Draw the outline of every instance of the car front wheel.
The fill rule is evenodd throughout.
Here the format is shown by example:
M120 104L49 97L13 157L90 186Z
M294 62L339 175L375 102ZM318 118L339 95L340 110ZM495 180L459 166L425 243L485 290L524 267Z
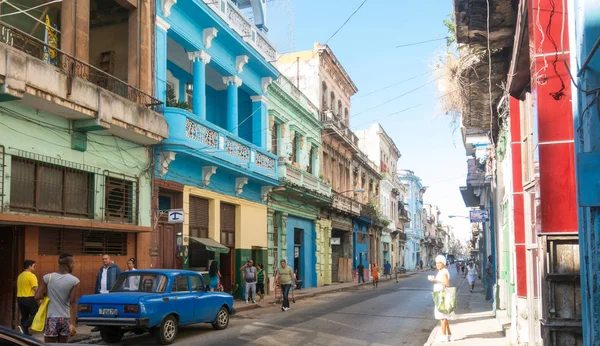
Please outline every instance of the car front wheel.
M103 341L109 344L111 343L115 343L119 342L122 338L124 333L119 327L102 327L100 333L101 337Z
M170 315L163 320L159 327L154 332L156 340L159 344L164 345L168 345L174 342L178 332L178 325L177 321L174 316Z
M221 330L225 329L228 325L229 321L229 312L228 310L224 305L219 311L214 322L212 324L213 328L217 330Z

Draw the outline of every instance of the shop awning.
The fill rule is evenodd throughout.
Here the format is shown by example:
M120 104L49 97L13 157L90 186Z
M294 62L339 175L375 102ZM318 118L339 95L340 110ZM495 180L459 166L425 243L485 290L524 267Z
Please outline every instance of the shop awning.
M227 247L210 238L204 238L190 237L191 240L200 243L204 245L208 251L211 251L217 253L229 253L230 249Z

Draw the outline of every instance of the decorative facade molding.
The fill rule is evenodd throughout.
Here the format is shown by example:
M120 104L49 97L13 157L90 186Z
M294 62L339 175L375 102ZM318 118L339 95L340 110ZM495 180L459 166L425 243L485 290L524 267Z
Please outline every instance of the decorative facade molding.
M205 28L202 33L203 37L203 44L206 49L208 49L211 47L212 41L217 35L218 31L219 30L213 27L214 28Z
M252 102L262 102L266 104L268 101L267 97L262 95L252 95L254 96L250 96Z
M241 78L237 76L225 76L227 77L222 77L223 82L225 85L234 84L238 87L240 87L241 86L243 82Z
M210 63L211 59L211 57L207 52L203 50L198 50L200 51L188 52L188 56L189 60L194 61L201 61L205 64L206 64Z
M270 77L263 77L261 80L261 85L263 92L263 93L267 93L267 89L269 85L273 82L273 79Z
M172 161L175 160L176 154L175 152L169 151L164 151L159 154L159 174L162 176L169 172L169 166Z
M262 186L261 189L261 197L263 202L267 202L268 194L272 191L273 187L271 186Z
M170 15L171 11L171 7L177 3L177 0L162 0L161 3L162 10L164 17L168 17Z
M243 188L248 182L248 178L244 177L242 178L236 178L235 183L236 190L235 188L236 194L238 196L243 192Z
M243 71L244 65L248 63L249 59L250 58L246 55L241 55L236 57L236 68L238 73L242 73Z
M157 26L160 28L165 32L169 30L170 26L170 25L166 20L159 16L156 16L156 20L155 21Z
M210 183L211 176L216 173L217 167L215 166L204 166L206 167L202 167L202 182L203 186L208 186Z

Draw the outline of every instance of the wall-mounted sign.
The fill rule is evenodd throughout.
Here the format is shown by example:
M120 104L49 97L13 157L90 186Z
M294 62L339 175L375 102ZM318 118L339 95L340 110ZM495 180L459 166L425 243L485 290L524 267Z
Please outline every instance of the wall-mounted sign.
M184 221L184 213L183 209L172 209L168 211L168 223L183 223Z
M484 222L488 222L489 220L489 211L485 209L480 209L482 210L471 210L470 213L470 222L473 223Z
M332 237L330 240L330 244L333 245L341 245L341 238L339 237Z

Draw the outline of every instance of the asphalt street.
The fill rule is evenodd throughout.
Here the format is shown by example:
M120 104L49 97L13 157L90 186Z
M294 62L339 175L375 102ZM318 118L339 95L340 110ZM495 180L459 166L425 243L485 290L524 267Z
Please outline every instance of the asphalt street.
M368 283L364 286L349 291L326 294L298 301L288 312L281 311L279 306L255 309L232 316L228 329L221 331L213 330L210 325L197 325L180 328L175 345L283 345L287 346L304 345L372 345L376 346L395 345L423 345L436 324L433 315L433 303L431 297L432 285L427 279L427 275L434 274L433 272L424 272L402 279L397 283L393 280L382 283L375 289ZM135 337L128 337L122 341L120 345L150 345L155 343L149 335ZM457 276L453 274L452 281L453 285L459 282Z

